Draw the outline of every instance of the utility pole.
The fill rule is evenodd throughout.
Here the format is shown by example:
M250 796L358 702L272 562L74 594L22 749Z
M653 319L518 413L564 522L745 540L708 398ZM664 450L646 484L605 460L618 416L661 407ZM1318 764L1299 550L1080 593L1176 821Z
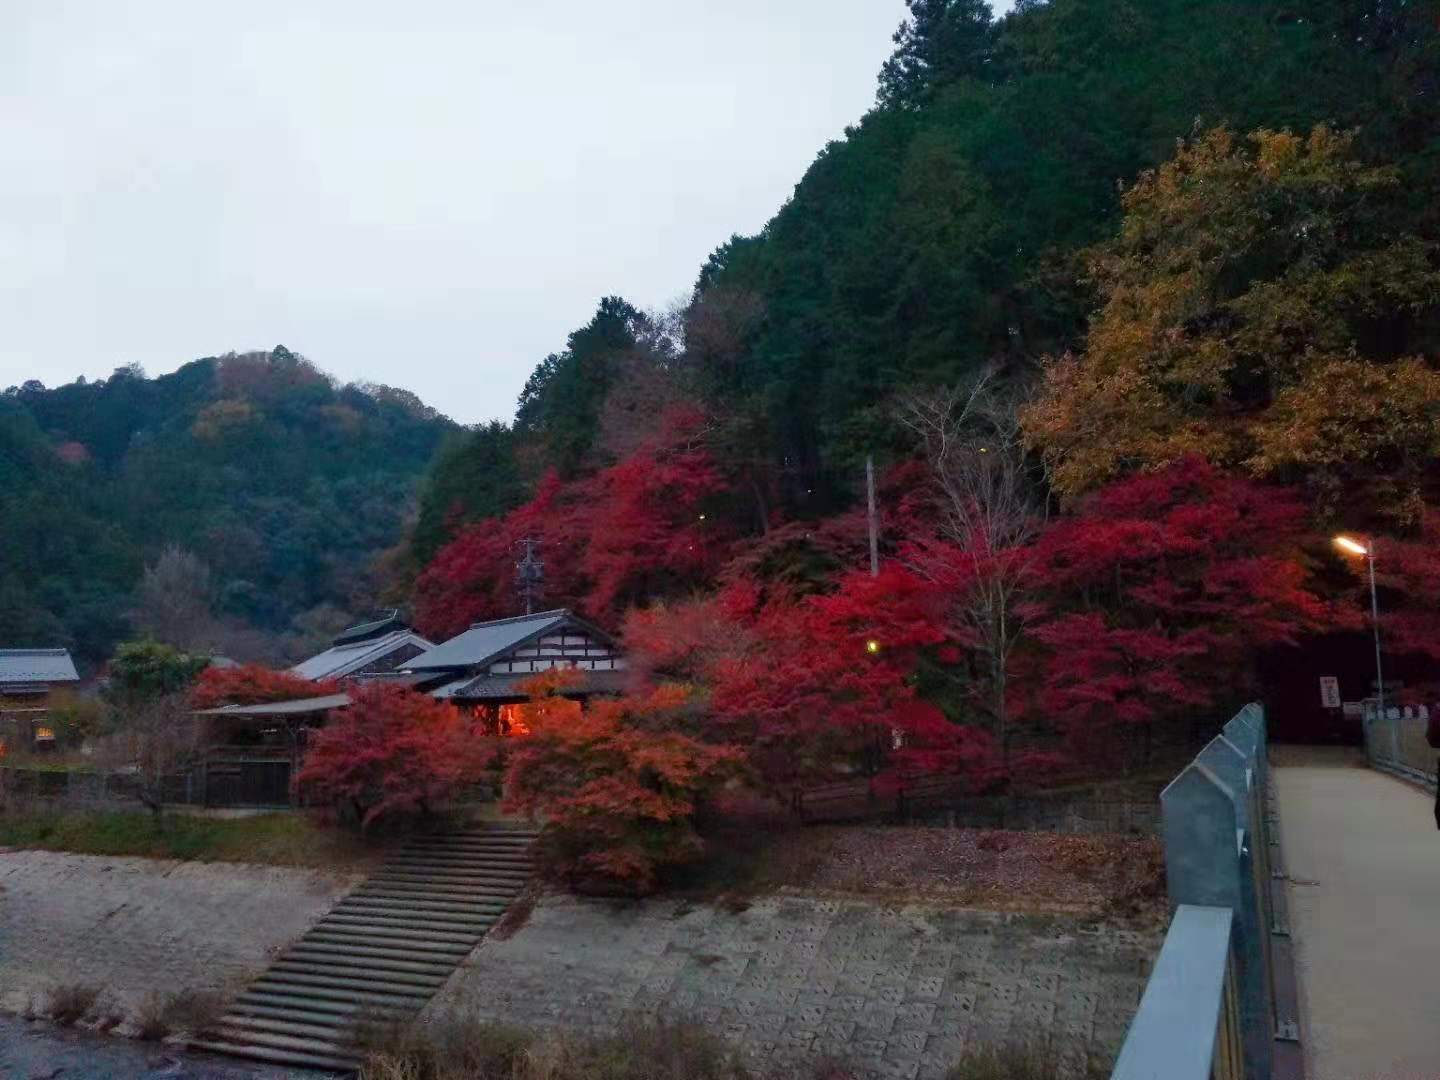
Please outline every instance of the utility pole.
M873 456L867 453L866 462L867 508L869 539L870 569L871 577L878 577L879 568L878 545L878 517L876 501Z
M541 594L543 586L543 562L536 557L535 549L542 541L532 538L525 538L517 541L517 545L523 545L524 551L523 557L516 565L516 580L517 590L524 599L525 615L533 614L535 601Z

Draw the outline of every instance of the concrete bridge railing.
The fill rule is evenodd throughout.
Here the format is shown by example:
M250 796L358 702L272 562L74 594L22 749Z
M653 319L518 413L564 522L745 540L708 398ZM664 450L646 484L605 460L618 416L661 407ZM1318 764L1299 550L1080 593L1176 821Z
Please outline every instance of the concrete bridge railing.
M1434 787L1437 779L1437 756L1440 752L1428 745L1425 737L1430 715L1426 706L1388 706L1381 717L1376 701L1372 699L1364 703L1364 731L1366 754L1373 767Z
M1289 1070L1276 1070L1277 1043L1297 1040L1291 976L1277 1010L1275 937L1285 936L1282 969L1290 968L1283 891L1271 888L1282 876L1273 862L1267 794L1266 728L1263 707L1253 703L1242 709L1161 794L1168 895L1176 910L1164 944L1114 1070L1112 1080L1277 1080Z

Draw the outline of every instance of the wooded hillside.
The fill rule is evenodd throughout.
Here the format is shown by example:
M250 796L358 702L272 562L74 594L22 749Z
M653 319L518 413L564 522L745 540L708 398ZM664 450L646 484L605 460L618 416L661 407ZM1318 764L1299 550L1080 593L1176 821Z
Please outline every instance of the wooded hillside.
M836 744L854 761L896 739L889 764L974 769L978 778L1054 763L1051 750L1106 765L1146 760L1153 735L1200 727L1261 687L1258 660L1321 635L1363 629L1359 569L1329 544L1337 530L1381 538L1383 631L1391 649L1440 661L1434 606L1440 511L1440 32L1433 6L1401 0L1024 0L999 21L982 0L910 0L872 110L825 149L763 231L719 246L679 310L653 314L613 296L533 372L511 425L478 429L443 455L425 485L413 555L415 615L436 635L515 611L515 542L540 539L549 605L569 604L625 632L638 671L699 687L705 739L737 742L781 783L823 772ZM870 579L862 501L867 455L879 472L882 573ZM1347 695L1364 696L1365 674L1347 673Z
M340 385L282 346L272 352L207 358L151 380L136 368L120 368L110 378L52 388L29 382L0 394L0 512L6 541L0 548L0 640L11 645L68 645L91 664L106 657L117 640L148 629L187 647L278 660L295 644L332 632L354 613L372 607L386 577L376 560L400 542L413 509L416 481L453 425L407 392L380 386ZM150 597L143 586L150 565Z

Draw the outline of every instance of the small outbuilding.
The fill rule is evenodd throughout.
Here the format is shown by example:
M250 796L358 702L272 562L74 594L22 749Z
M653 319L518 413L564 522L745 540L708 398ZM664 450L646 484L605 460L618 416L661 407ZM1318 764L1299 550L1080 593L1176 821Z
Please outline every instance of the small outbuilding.
M0 648L0 750L45 747L54 743L54 732L49 723L49 712L56 690L75 686L80 680L69 651L63 648Z

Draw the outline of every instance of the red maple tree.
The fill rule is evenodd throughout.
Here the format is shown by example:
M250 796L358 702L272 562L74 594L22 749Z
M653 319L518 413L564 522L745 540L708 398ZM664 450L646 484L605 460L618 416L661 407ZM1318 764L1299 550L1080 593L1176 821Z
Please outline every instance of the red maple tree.
M630 604L644 604L655 598L687 592L710 581L728 553L730 536L721 519L706 511L707 504L723 492L727 483L702 443L705 415L692 406L672 406L664 415L659 435L622 461L590 480L593 499L581 564L591 587L584 601L588 611L613 617Z
M1387 649L1422 655L1440 661L1440 514L1430 509L1423 517L1415 536L1405 539L1381 538L1376 545L1378 581L1389 593L1382 602L1381 627ZM1349 563L1361 575L1365 572L1361 560L1354 560Z
M989 756L989 737L974 728L954 723L916 691L914 675L921 654L946 651L954 645L943 619L944 598L931 583L892 563L875 578L861 571L846 575L833 593L796 600L778 596L758 605L746 621L752 644L743 653L720 656L711 670L713 722L727 732L727 741L747 747L753 764L771 786L783 788L834 777L842 770L951 772L976 767Z
M543 477L530 501L503 517L487 519L468 525L446 544L417 578L412 596L416 626L428 635L442 638L456 635L474 622L513 615L516 610L515 575L519 540L527 537L544 539L540 554L545 563L545 599L548 606L577 606L589 589L579 569L579 553L586 533L587 493L581 483L563 481L553 469Z
M1053 524L1037 541L1034 566L1048 614L1032 632L1044 648L1031 677L1040 683L1033 702L1043 716L1062 727L1077 745L1113 748L1116 729L1142 729L1143 739L1157 719L1229 702L1252 688L1252 659L1261 648L1295 643L1301 634L1335 623L1336 611L1311 589L1303 557L1306 507L1293 492L1228 474L1196 458L1168 468L1115 482L1080 504L1076 513Z
M339 693L339 683L327 680L312 681L285 671L280 671L252 664L233 668L208 667L202 672L190 692L190 701L193 708L207 709L230 705L251 705L318 697Z
M704 415L692 407L673 406L667 413L657 435L620 462L593 475L565 482L554 471L544 476L532 500L504 517L470 524L443 548L416 580L414 595L416 623L424 632L447 637L477 621L514 614L516 545L525 536L543 540L540 555L545 564L544 601L549 607L575 607L600 620L618 619L625 607L707 584L728 555L730 535L722 520L706 511L707 502L724 494L726 481L701 443Z
M455 707L424 694L389 684L369 683L350 691L351 705L333 714L328 725L314 732L295 786L304 799L329 818L365 829L439 811L467 785L481 781L496 761L495 741L480 734L473 723Z

